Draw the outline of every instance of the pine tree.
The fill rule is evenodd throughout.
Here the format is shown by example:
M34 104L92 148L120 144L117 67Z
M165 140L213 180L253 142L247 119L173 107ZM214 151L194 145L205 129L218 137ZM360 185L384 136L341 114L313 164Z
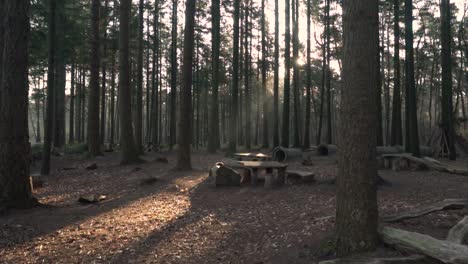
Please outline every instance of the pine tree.
M192 97L191 91L192 81L192 71L194 48L194 31L196 7L196 0L186 0L184 42L183 58L182 77L181 95L180 112L181 113L179 125L179 129L180 133L178 142L179 146L177 158L177 163L176 168L180 170L191 170L191 136L192 134L191 129Z
M238 101L239 79L239 24L240 4L240 0L233 0L234 9L234 13L233 40L233 62L232 85L232 93L230 117L229 138L229 154L232 154L236 152L237 144L237 136L238 108Z
M13 208L29 208L38 202L32 197L29 176L30 154L31 150L28 133L28 49L30 30L29 12L30 0L16 0L14 1L0 1L0 32L2 37L0 41L0 61L0 103L0 154L0 207Z
M220 144L219 135L219 104L218 100L220 61L220 0L212 0L212 5L211 9L212 13L212 86L212 95L210 117L210 124L208 144L208 152L215 153Z
M451 40L452 42L451 33L451 13L450 0L442 0L440 5L441 9L441 32L442 52L441 56L442 72L442 125L447 143L448 151L450 160L456 160L455 136L453 112L452 77L452 61L451 57L452 55Z
M119 101L120 131L120 136L122 155L121 164L126 164L139 161L137 150L134 143L131 109L131 97L130 74L129 49L129 36L130 22L131 0L121 0L119 12L120 12L120 23L119 46L119 61L120 65L119 70Z
M378 240L377 230L378 220L376 182L377 177L376 146L376 108L375 99L378 69L376 64L378 39L378 9L377 0L370 1L343 1L343 34L344 46L343 69L343 89L339 143L340 147L336 219L336 246L338 255L346 255L355 252L374 249Z
M43 175L48 175L50 172L50 160L52 140L53 130L53 119L54 97L55 75L55 38L56 32L55 30L56 0L49 0L49 4L48 8L49 12L48 23L48 57L47 90L47 101L45 122L44 131L44 140L42 160L41 173Z
M285 72L284 85L283 114L282 137L282 141L281 146L288 148L289 146L289 129L290 115L289 111L290 105L290 70L291 66L290 51L290 4L289 0L285 0Z
M100 155L99 117L99 76L100 54L100 42L99 29L100 13L99 15L100 4L100 0L92 0L91 14L92 18L91 25L92 28L91 33L91 41L90 45L91 49L90 67L91 71L90 82L90 87L88 103L88 118L87 122L88 148L89 154L93 156Z

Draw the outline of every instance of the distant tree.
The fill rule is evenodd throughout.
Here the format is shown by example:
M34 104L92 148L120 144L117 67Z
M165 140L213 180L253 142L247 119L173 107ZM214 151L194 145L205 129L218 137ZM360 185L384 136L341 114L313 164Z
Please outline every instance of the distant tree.
M219 107L218 97L220 70L220 0L213 0L211 9L212 13L212 95L210 117L210 125L208 143L208 152L215 153L220 144L219 135Z
M170 150L172 147L176 142L176 135L177 137L176 128L176 124L177 116L176 109L177 87L177 74L178 70L177 59L177 15L178 0L173 0L172 3L173 4L172 9L172 23L171 46L171 51L170 55L171 63L171 79L170 102L170 117L169 144Z
M262 34L261 38L262 62L261 68L262 66L262 89L263 111L263 142L262 147L267 148L269 147L269 124L268 120L269 112L268 114L267 85L267 57L266 44L267 46L266 40L267 34L266 29L265 0L261 0L261 30Z
M233 64L232 71L233 69L232 78L232 95L230 117L229 138L230 136L229 144L229 148L228 153L232 154L236 152L237 144L237 138L238 106L237 108L238 102L239 78L239 26L240 4L240 0L233 0L234 11L233 18L234 18L233 25Z
M92 26L90 45L91 49L90 66L91 73L90 80L90 87L88 103L88 114L87 133L88 137L87 141L89 154L93 156L100 155L99 116L99 76L100 54L100 37L99 28L100 16L99 12L100 8L100 0L93 0L91 8L91 28Z
M182 78L181 96L180 111L181 115L179 125L179 146L177 158L177 169L182 170L191 170L191 124L192 102L191 88L192 86L192 69L194 49L194 30L196 7L196 0L187 0L186 3L185 19L184 42Z
M275 147L279 146L280 142L279 135L279 5L278 0L275 0L275 29L274 52L274 86L273 91L274 95L273 102L273 146Z
M307 38L306 71L307 76L306 77L306 111L305 122L304 133L303 148L307 150L310 146L310 136L311 102L311 87L312 83L311 52L311 17L312 13L311 6L311 1L307 0L306 5L307 3Z
M290 70L291 68L290 49L290 0L285 0L285 75L284 82L283 115L282 138L281 146L288 148L289 146L289 131L290 115L289 111L290 105Z
M405 82L406 96L405 100L406 106L406 136L405 145L406 151L412 153L416 156L420 156L419 142L419 138L417 114L417 103L414 70L414 50L413 43L414 39L413 26L413 5L412 0L405 0L405 52L406 56L405 65Z
M1 36L0 41L0 73L0 117L0 170L0 207L13 208L28 208L33 206L38 202L32 197L29 179L30 154L31 150L28 133L28 48L30 33L30 23L29 18L30 0L2 1L0 3L0 32Z
M120 136L122 156L121 160L121 164L126 164L140 161L139 159L134 142L132 122L130 74L129 49L129 34L130 22L131 0L121 0L119 12L120 16L119 52L119 105L120 127Z
M55 24L56 22L55 49L55 75L54 98L54 108L53 115L54 113L53 138L53 145L58 148L64 147L65 141L65 101L66 79L66 62L65 23L66 21L65 4L69 1L65 0L57 1L56 8L56 13Z
M48 59L47 86L47 101L45 122L44 129L44 139L42 160L41 173L43 175L48 175L50 172L50 160L52 140L53 130L53 123L54 97L55 75L55 37L56 33L55 22L56 0L49 0L49 4L48 8L49 12L48 23Z
M339 146L339 165L336 220L336 245L338 255L347 255L355 252L375 249L377 242L378 212L376 186L377 173L376 150L376 117L375 113L377 106L375 100L378 68L376 64L378 39L378 7L377 0L370 1L343 1L343 34L344 46L343 69L343 85L341 115Z
M455 138L454 120L453 116L452 73L452 53L451 44L452 40L451 33L451 13L450 0L441 0L440 8L441 10L441 32L442 52L441 57L442 63L442 124L445 137L447 141L449 157L452 161L456 159Z
M143 63L143 40L144 18L144 0L139 0L138 26L138 37L137 41L138 45L137 56L137 81L136 102L136 106L135 129L135 145L138 153L142 153L143 151L142 147L143 143L142 138L143 130L142 132L143 124Z
M393 0L394 13L393 11L394 19L394 83L394 88L392 110L392 120L391 145L403 145L402 124L401 101L400 61L400 25L399 27L400 19L400 0Z

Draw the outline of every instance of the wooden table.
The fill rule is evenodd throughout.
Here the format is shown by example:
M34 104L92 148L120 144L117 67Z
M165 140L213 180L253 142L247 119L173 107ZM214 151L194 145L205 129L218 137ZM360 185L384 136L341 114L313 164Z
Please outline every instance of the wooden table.
M259 170L266 170L266 171L270 170L272 171L271 175L270 173L265 174L265 180L264 187L269 188L275 185L282 186L285 182L285 176L286 172L287 164L273 161L240 161L239 163L245 168L251 170L251 184L256 185L257 183Z
M269 155L268 155L261 153L235 153L234 156L237 160L242 161L242 160L249 161L271 161L272 159L273 158Z

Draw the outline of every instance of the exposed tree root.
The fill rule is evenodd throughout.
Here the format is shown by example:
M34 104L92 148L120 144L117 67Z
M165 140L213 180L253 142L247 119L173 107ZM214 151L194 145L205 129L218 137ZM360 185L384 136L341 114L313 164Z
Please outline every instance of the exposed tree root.
M447 237L447 240L452 242L461 244L468 236L468 216L465 216L464 218L453 227L450 230Z
M383 217L381 220L384 222L391 223L409 219L416 218L430 214L436 212L446 210L457 210L462 209L468 206L468 200L464 199L447 199L432 205L426 206L391 216Z
M413 232L410 232L389 227L384 227L379 230L380 237L385 244L399 248L403 248L414 252L420 254L442 261L443 263L460 264L464 264L468 263L468 246L466 246L445 240L439 240L429 236Z

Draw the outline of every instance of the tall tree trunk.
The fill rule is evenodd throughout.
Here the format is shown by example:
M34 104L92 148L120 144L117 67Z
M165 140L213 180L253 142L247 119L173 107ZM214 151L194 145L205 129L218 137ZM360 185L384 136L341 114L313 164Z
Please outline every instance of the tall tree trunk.
M451 40L451 26L450 22L451 18L451 13L450 0L441 0L441 32L442 52L441 56L442 74L442 125L447 142L448 152L450 160L456 160L455 137L454 120L453 116L452 79L452 62L451 55L452 57Z
M212 95L210 117L210 124L208 144L208 153L215 153L220 146L219 131L219 104L218 100L219 80L219 73L220 63L219 65L220 57L220 0L213 0L212 3L212 58Z
M291 66L290 51L290 4L289 0L285 0L285 68L284 89L283 114L282 139L281 146L288 148L289 146L289 131L290 115L289 111L290 105L290 70Z
M399 145L403 145L402 125L401 100L400 61L400 29L399 25L400 19L400 0L394 0L394 37L395 41L394 46L394 89L392 107L392 121L391 144L392 146Z
M273 147L277 147L280 143L279 138L279 5L278 0L275 0L275 29L274 52L274 86L273 91L274 95L273 110Z
M121 0L120 7L120 23L119 46L119 62L120 66L119 71L119 101L120 123L120 137L122 153L121 164L126 164L139 161L137 150L134 143L133 130L132 126L131 103L130 69L129 54L129 36L130 20L131 0Z
M65 0L61 1L58 1L56 7L56 37L55 35L56 47L55 55L56 57L55 80L54 101L55 99L54 110L53 145L58 148L64 147L65 141L65 100L66 78L65 42Z
M326 55L327 53L326 60L326 78L327 100L327 143L330 144L332 143L332 115L331 110L332 106L331 83L332 74L330 65L331 53L330 48L331 26L330 10L331 6L330 0L327 0L326 9Z
M343 36L344 43L343 80L344 86L342 100L339 145L340 147L336 220L337 250L338 255L345 255L359 251L372 250L376 247L377 241L378 214L376 185L377 173L376 150L376 124L377 120L375 113L377 106L375 101L378 69L377 65L378 25L378 9L377 0L370 1L343 1Z
M102 41L103 49L102 70L102 76L101 93L100 100L101 98L100 106L101 104L100 111L100 145L104 144L105 139L106 123L106 89L107 55L107 30L108 20L107 16L103 15L102 19L103 31L103 39ZM107 14L109 0L106 0L102 14Z
M152 124L152 136L151 140L153 145L157 146L159 141L159 105L158 101L159 97L158 91L159 81L158 76L159 78L159 73L158 69L159 65L158 61L159 51L159 0L155 0L154 15L154 22L153 29L154 33L153 46L153 62L152 69L153 67L152 77L153 91L152 116L151 120Z
M293 131L294 135L293 136L293 146L299 149L301 145L300 136L300 104L299 83L300 79L299 74L299 67L298 63L299 53L299 26L298 21L299 16L298 12L299 8L299 1L293 0L292 11L293 9L293 97L294 110Z
M0 58L0 68L3 72L0 79L0 133L0 207L27 208L35 205L36 201L32 196L29 179L30 151L31 153L28 131L28 47L30 30L29 19L30 1L26 0L5 1L0 0L0 16L2 20L0 24L0 31L2 35L1 46L3 54Z
M229 148L228 153L232 154L236 152L237 144L237 124L238 110L237 106L238 102L239 78L239 22L240 4L240 0L233 0L234 10L234 17L233 26L234 30L233 35L233 63L232 86L232 96L230 116L230 133L229 135L230 139L229 144Z
M245 99L245 145L247 150L251 150L251 107L250 82L250 55L248 47L249 47L249 37L250 33L249 28L249 18L250 4L249 0L247 0L245 6L245 14L244 19L245 23L244 36L244 44L245 54L244 63L245 61L244 68L244 77Z
M75 72L76 66L75 68L75 63L71 63L71 81L70 100L69 121L69 143L71 144L75 141L74 134L75 130L74 126L75 122L74 117L75 119Z
M99 116L99 76L100 54L99 50L100 46L99 26L100 16L99 12L100 6L100 0L93 0L91 10L92 21L91 22L91 44L90 42L91 49L90 68L91 72L88 105L87 133L88 149L90 155L95 156L100 155Z
M310 136L311 102L312 77L311 60L311 5L311 1L307 0L306 5L307 3L307 40L306 69L307 73L306 82L306 112L305 121L304 138L303 149L308 149L310 146Z
M269 148L269 135L268 110L267 87L267 65L266 58L267 54L266 47L266 30L265 7L265 0L262 0L261 5L261 29L262 37L261 35L262 63L262 89L263 111L263 133L262 140L263 138L262 148Z
M407 134L405 150L416 156L420 156L419 141L419 134L418 129L416 93L414 71L414 53L413 42L414 38L412 22L413 24L413 8L411 0L405 0L405 51L406 55L405 68L405 78L406 100L406 136Z
M56 7L56 0L49 0L49 4L48 9L49 9L48 26L48 62L47 85L47 98L46 119L44 129L44 141L42 161L41 172L42 175L48 175L50 172L50 158L52 141L53 129L54 90L55 82L55 41L56 29L55 25Z
M170 137L169 146L172 150L172 146L176 143L176 120L177 116L176 109L177 87L177 27L177 10L178 0L173 0L172 15L172 19L171 56L171 80L170 103Z
M180 133L178 142L179 148L177 158L177 169L182 170L191 170L191 127L192 97L191 91L192 79L192 69L194 49L194 30L196 6L196 0L186 0L186 7L185 21L184 40L183 63L182 72L182 84L181 89L180 116L179 129Z
M382 115L382 76L381 69L382 71L381 56L381 45L379 35L380 37L380 23L378 23L378 28L376 33L378 42L376 47L377 51L377 65L378 69L377 74L377 83L376 90L377 88L376 98L377 112L376 110L377 120L377 125L376 129L377 137L377 145L382 147L383 143L383 138ZM379 3L377 3L379 9ZM379 17L378 20L379 22Z
M138 38L137 71L137 80L136 103L136 119L134 123L135 127L135 143L136 149L138 153L142 153L143 151L142 147L143 143L142 138L143 131L142 133L143 109L143 50L143 46L144 10L144 0L139 0L138 30Z

